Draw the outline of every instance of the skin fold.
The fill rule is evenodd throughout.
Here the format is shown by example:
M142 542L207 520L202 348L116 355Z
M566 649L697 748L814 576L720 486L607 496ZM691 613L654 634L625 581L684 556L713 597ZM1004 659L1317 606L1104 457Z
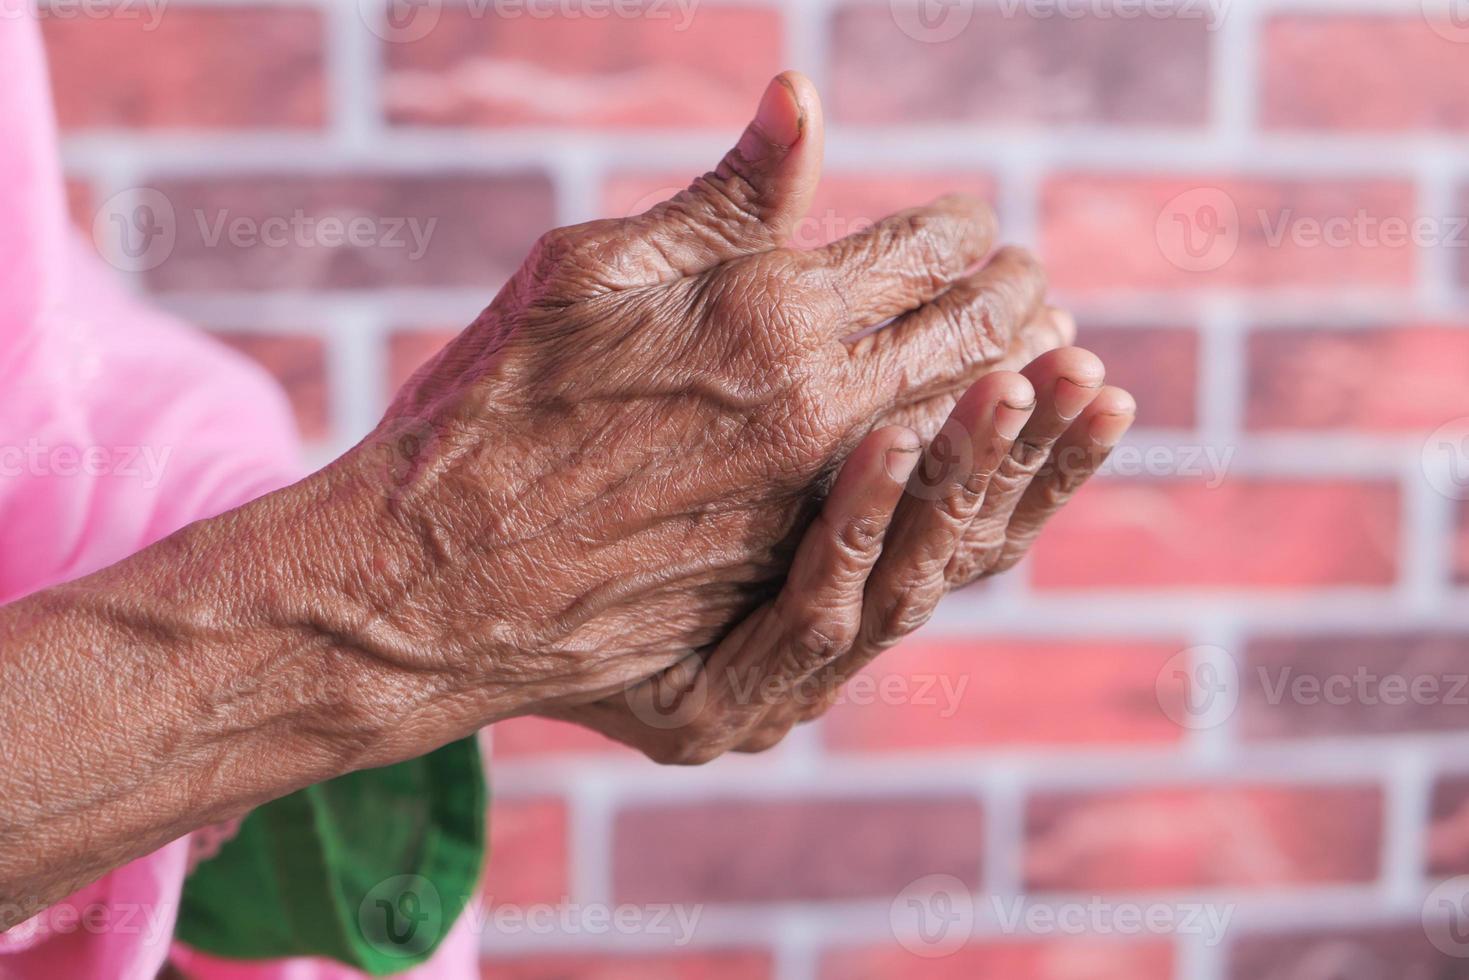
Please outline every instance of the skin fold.
M1104 384L1101 362L1075 347L1071 317L1045 306L1044 273L1025 251L996 246L993 212L971 198L945 197L818 250L784 248L820 178L821 106L808 81L790 72L771 83L751 125L717 168L646 214L549 231L487 309L404 387L375 431L349 453L300 483L180 532L112 568L0 608L0 651L10 683L0 690L0 733L13 748L0 772L0 909L35 911L110 869L198 827L335 774L412 757L501 719L533 713L577 722L635 746L661 762L702 763L726 751L768 749L797 722L819 715L852 672L925 621L946 591L1013 566L1049 517L1099 465L1133 418L1132 398Z

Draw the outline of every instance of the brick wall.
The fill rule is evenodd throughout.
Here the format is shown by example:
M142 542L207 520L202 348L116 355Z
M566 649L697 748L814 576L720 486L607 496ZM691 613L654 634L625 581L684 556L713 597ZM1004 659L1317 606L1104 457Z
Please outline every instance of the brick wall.
M991 589L953 599L926 632L883 660L835 713L762 758L727 758L703 770L663 770L579 730L522 720L495 731L496 849L487 887L494 909L554 909L554 922L491 918L483 933L487 976L514 978L1001 978L1005 980L1469 978L1463 897L1469 869L1469 507L1469 318L1469 25L1448 0L1263 0L1148 2L829 0L650 0L644 9L585 0L429 0L378 20L373 0L172 0L111 10L53 0L47 22L74 209L83 227L161 200L177 229L170 251L125 261L137 286L266 364L287 387L319 459L341 450L372 425L394 385L480 307L544 227L642 207L717 159L780 66L808 71L828 100L830 178L800 241L813 244L952 186L993 197L1010 236L1040 248L1090 344L1141 400L1141 420L1108 480L1089 489L1044 537L1032 561ZM325 218L365 220L362 240L332 241ZM654 918L666 902L697 920L689 930Z

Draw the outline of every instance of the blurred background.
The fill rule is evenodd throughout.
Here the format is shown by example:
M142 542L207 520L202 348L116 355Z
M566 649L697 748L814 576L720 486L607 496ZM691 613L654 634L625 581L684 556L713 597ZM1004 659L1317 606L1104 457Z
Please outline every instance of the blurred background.
M516 720L493 731L494 845L480 924L487 978L856 980L905 976L1007 980L1439 980L1469 976L1469 787L1469 236L1469 4L1456 0L922 0L55 0L42 6L76 222L138 289L266 366L288 391L315 461L325 461L367 433L400 380L483 307L538 233L555 225L643 209L716 163L781 67L805 70L825 95L828 178L797 243L812 246L953 188L993 199L1006 237L1038 248L1091 346L1141 403L1140 427L1013 575L950 601L932 625L856 682L839 708L764 757L730 757L701 770L664 769L586 732L546 722Z

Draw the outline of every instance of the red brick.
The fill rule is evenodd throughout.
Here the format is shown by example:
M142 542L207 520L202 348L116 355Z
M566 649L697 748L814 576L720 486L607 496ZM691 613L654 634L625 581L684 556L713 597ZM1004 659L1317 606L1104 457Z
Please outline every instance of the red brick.
M1392 16L1354 15L1284 15L1271 18L1265 26L1262 56L1262 119L1271 128L1366 131L1469 130L1469 48L1430 30L1415 3L1411 12Z
M748 950L700 950L675 953L606 953L590 954L556 953L486 957L482 962L482 980L762 980L773 975L772 958L768 952Z
M1231 943L1227 976L1232 980L1322 980L1327 977L1350 977L1359 980L1460 980L1469 975L1469 964L1449 956L1431 945L1422 927L1415 923L1408 925L1357 926L1323 930L1275 932L1241 936Z
M490 817L490 853L482 890L492 914L496 906L560 905L569 893L568 818L566 805L558 799L493 799Z
M951 797L778 800L713 799L696 803L631 807L617 814L614 832L614 892L622 902L746 902L847 899L893 896L921 876L938 873L951 874L972 887L977 885L981 848L981 814L977 800Z
M1469 583L1469 501L1461 501L1457 508L1457 527L1453 544L1453 573L1455 581L1460 584Z
M1210 489L1207 477L1160 480L1102 480L1081 492L1047 527L1032 551L1032 581L1044 588L1294 588L1348 586L1386 586L1395 579L1399 505L1399 491L1393 483L1298 479L1232 478ZM1190 461L1179 455L1176 466L1187 466Z
M284 389L290 401L303 439L310 441L325 439L331 432L325 346L319 338L303 335L218 332L217 336L230 346L258 362L272 374Z
M1469 636L1393 633L1256 638L1248 644L1241 688L1241 729L1247 738L1265 738L1462 731L1469 728L1469 666L1463 652L1469 648Z
M554 225L552 192L548 179L541 175L358 175L344 176L249 176L155 181L153 185L169 202L177 238L171 255L148 273L148 283L157 290L365 289L379 287L480 287L490 294L517 268L537 236ZM345 236L348 229L361 240L355 244Z
M266 128L295 129L320 128L324 123L323 34L322 14L316 9L284 7L199 7L167 5L154 23L143 4L125 4L109 17L43 15L58 116L63 129L118 128L188 128L199 129Z
M437 24L418 40L385 44L384 101L392 122L443 125L641 126L663 129L703 126L731 129L731 139L751 117L767 81L781 69L782 29L780 12L752 6L697 6L687 24L672 4L649 8L667 16L591 18L564 12L544 17L520 16L508 25L447 4Z
M1084 313L1079 315L1080 325L1078 344L1098 354L1106 364L1107 382L1127 388L1138 401L1138 426L1177 429L1191 429L1197 421L1199 339L1196 331L1189 328L1100 327L1089 324Z
M1418 215L1415 189L1411 181L1383 179L1250 179L1219 176L1092 175L1071 172L1045 181L1040 205L1042 249L1056 289L1080 292L1176 291L1203 288L1407 288L1413 283L1420 256L1412 234Z
M424 331L403 331L392 333L388 339L388 358L386 386L389 398L411 377L414 372L458 334L459 330L428 330Z
M1196 126L1207 121L1211 49L1205 20L1181 18L1051 17L1011 16L988 5L956 4L946 8L947 15L973 17L952 40L926 41L898 25L912 23L913 6L923 0L894 0L894 4L844 6L836 12L833 24L830 99L833 117L843 123L892 124L938 121L1001 123Z
M1246 423L1253 430L1305 429L1409 433L1420 436L1453 419L1469 415L1469 331L1447 327L1418 327L1403 329L1361 330L1274 330L1255 332L1248 338L1249 388Z
M925 980L1172 980L1174 953L1168 942L1129 942L1070 938L1056 941L975 943L944 957L922 957L893 945L831 950L822 957L820 977L824 980L890 980L901 977L921 977Z
M924 204L947 192L968 193L994 202L996 192L995 181L986 174L960 172L879 174L825 172L810 210L794 231L790 244L797 248L813 248L865 229L884 217L902 209ZM680 191L696 174L645 174L623 173L610 176L603 188L603 214L618 217L639 213Z
M825 738L838 751L884 751L973 746L1127 744L1157 744L1177 741L1182 733L1159 709L1155 687L1160 670L1186 643L1070 641L1044 641L983 637L969 641L913 640L885 654L850 684L825 724Z
M632 754L632 750L586 728L574 724L528 716L497 723L493 728L493 755L496 760L555 755L579 755Z
M1426 865L1430 874L1445 877L1469 874L1469 778L1461 774L1442 779L1435 787L1432 800L1427 841Z
M1379 789L1366 786L1293 786L1180 787L1040 794L1027 805L1024 879L1028 890L1084 892L1237 887L1255 889L1373 881L1378 873L1383 801Z

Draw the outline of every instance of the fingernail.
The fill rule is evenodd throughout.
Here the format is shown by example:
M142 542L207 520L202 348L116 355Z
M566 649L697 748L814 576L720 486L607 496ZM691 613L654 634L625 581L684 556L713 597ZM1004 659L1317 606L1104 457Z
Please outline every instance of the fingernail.
M1033 400L1030 404L1023 406L1016 406L1002 402L998 404L995 410L994 427L997 434L1007 441L1014 441L1018 436L1031 416L1035 407Z
M739 144L741 153L747 160L760 160L773 152L783 152L799 140L804 124L804 113L789 82L783 77L777 77L768 84L757 109L753 125Z
M919 460L921 447L917 446L898 447L888 450L885 457L885 467L888 474L895 482L905 485Z
M1131 414L1122 414L1106 413L1097 415L1090 424L1089 435L1094 442L1102 447L1111 448L1119 442L1135 421L1135 416Z
M1071 420L1077 417L1081 412L1093 399L1097 394L1101 384L1085 386L1064 378L1057 381L1054 391L1054 404L1057 414L1064 420Z

